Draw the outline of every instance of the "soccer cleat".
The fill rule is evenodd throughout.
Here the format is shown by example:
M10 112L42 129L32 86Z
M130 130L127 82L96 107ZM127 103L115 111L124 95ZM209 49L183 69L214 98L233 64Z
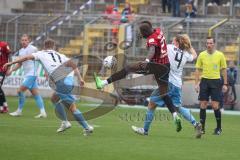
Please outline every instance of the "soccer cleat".
M22 112L17 110L17 111L10 113L8 114L15 117L23 115L22 114Z
M89 125L88 128L83 130L83 134L84 136L88 136L93 133L94 127Z
M62 121L60 128L57 129L57 133L63 132L64 131L70 128L71 128L71 123L68 121Z
M36 118L46 118L47 116L46 112L43 112L38 115L34 117Z
M140 135L148 135L148 132L145 132L144 128L140 128L135 126L132 126L132 130L136 133Z
M202 127L201 134L205 134L205 128L204 130Z
M103 87L102 80L97 76L95 72L94 73L94 78L97 90L98 89L102 89Z
M8 107L6 106L2 106L4 107L0 107L0 113L7 113L8 111Z
M220 128L215 128L213 135L221 135L222 131L222 129Z
M182 130L181 120L179 116L175 116L177 117L174 119L176 127L176 131L179 132Z
M201 138L202 134L203 134L202 131L202 127L201 123L197 122L195 127L196 135L195 137L197 138Z
M9 111L7 106L4 106L3 109L2 113L7 113Z

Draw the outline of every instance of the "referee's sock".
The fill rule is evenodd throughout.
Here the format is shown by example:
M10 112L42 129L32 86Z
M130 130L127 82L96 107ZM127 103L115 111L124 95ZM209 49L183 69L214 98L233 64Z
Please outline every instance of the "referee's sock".
M205 126L206 114L206 109L201 109L200 107L200 122L202 125L202 130L205 130Z
M220 129L221 129L221 112L219 108L216 110L214 110L214 112L217 124L217 128Z

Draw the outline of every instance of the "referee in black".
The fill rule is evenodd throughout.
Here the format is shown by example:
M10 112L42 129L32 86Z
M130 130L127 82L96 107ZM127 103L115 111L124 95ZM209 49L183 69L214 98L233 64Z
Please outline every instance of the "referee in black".
M199 93L200 109L200 121L202 125L202 130L204 135L205 131L206 109L208 105L209 97L211 97L211 105L214 111L217 124L217 126L215 129L213 134L218 135L222 134L221 121L221 112L219 108L219 104L221 97L221 91L226 92L227 90L227 72L226 70L227 66L225 57L223 53L215 49L215 42L214 38L210 37L207 37L206 44L207 50L204 51L199 54L196 64L195 90ZM222 72L224 84L222 86L221 82L220 77L220 72ZM200 72L201 74L201 81L200 78Z

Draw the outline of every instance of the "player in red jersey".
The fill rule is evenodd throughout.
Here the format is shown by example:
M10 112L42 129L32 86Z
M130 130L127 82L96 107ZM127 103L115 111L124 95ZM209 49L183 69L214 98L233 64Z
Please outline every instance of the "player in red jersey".
M156 29L153 28L151 23L147 21L142 21L144 22L141 22L139 27L141 34L143 38L147 39L147 43L146 45L148 52L148 54L145 60L137 63L128 65L121 70L117 72L112 75L106 80L102 80L98 77L95 75L94 79L95 78L97 89L102 89L104 86L121 79L125 78L127 74L132 73L137 73L142 72L146 74L153 74L156 80L159 87L161 97L165 103L169 110L173 115L175 122L177 126L177 132L178 132L182 129L181 122L180 118L178 116L176 111L176 107L173 104L171 99L168 95L168 80L170 68L170 65L169 60L167 54L167 46L164 35L160 28L156 28ZM152 109L154 108L150 107L154 105L149 104L149 112L153 113Z
M8 106L7 104L5 95L2 89L2 85L6 74L7 70L3 68L3 65L7 63L8 63L11 51L8 44L6 42L2 41L0 41L0 113L7 113L8 111Z

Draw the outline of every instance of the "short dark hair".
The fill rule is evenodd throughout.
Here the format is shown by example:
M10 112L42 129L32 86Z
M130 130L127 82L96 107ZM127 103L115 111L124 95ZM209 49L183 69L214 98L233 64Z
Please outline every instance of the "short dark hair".
M213 39L214 44L215 42L215 38L210 36L209 36L205 39Z
M153 32L152 28L149 24L145 23L141 23L139 27L140 31L141 34L143 38L148 38Z
M144 20L146 21L141 21L140 24L148 24L152 29L152 25L150 21Z

